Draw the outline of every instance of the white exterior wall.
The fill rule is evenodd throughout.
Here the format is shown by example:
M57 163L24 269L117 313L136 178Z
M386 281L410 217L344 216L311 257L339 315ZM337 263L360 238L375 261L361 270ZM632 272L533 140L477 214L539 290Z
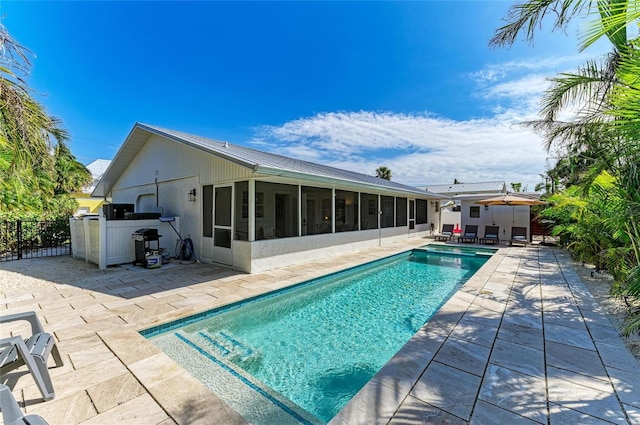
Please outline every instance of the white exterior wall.
M461 223L461 211L452 211L451 209L447 209L443 208L440 214L440 222L441 224L437 231L442 231L442 224L453 224L455 229L456 224L461 228L463 227Z

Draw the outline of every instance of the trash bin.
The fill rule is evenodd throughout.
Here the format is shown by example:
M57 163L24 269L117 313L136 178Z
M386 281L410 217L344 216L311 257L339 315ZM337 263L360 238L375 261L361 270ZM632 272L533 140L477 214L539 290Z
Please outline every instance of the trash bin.
M148 257L152 255L158 255L160 250L159 243L159 238L162 236L158 234L158 229L148 228L137 229L132 235L133 240L134 238L135 250L135 258L133 265L141 264L145 267L149 267ZM162 264L160 260L159 264L155 259L157 257L153 257L152 266L158 267ZM155 247L151 245L155 241Z

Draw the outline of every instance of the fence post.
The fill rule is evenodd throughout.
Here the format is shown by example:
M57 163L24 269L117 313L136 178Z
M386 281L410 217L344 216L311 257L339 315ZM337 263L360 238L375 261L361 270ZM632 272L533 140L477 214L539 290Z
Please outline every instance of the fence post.
M17 252L18 260L22 259L22 224L21 220L17 220L16 223L16 227L17 247Z

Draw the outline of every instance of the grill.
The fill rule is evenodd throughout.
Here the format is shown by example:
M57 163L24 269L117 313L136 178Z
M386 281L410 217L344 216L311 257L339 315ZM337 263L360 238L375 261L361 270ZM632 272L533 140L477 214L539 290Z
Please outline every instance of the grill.
M135 250L135 258L133 265L140 264L147 268L147 256L155 252L156 254L160 251L159 244L159 238L162 236L158 234L158 229L148 228L137 229L132 235L133 240L134 238ZM155 243L155 249L151 246L154 241Z

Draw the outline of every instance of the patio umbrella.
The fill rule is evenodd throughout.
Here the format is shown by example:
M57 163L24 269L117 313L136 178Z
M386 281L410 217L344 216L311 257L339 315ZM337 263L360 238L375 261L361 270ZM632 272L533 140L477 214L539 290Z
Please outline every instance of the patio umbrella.
M528 206L545 204L546 202L536 199L530 198L523 196L510 193L505 193L505 194L498 196L486 199L475 201L475 203L483 205L496 205L513 206L511 207L520 206ZM515 208L513 208L512 223L516 222L515 221Z
M486 205L496 205L519 206L528 206L545 204L546 202L535 199L509 193L507 193L502 195L482 200L476 201L477 204Z

